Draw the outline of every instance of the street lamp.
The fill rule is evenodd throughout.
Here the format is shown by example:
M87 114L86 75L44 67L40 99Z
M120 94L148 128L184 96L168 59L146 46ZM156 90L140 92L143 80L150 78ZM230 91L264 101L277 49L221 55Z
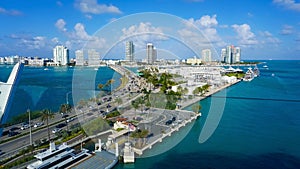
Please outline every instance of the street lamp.
M30 114L30 110L28 108L27 111L29 115L29 121L30 135L30 145L32 145L32 130L31 119L30 115L31 116Z

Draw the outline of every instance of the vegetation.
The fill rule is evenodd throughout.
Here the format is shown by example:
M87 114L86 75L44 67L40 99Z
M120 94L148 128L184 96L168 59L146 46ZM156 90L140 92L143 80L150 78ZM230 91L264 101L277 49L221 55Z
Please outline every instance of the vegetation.
M110 128L109 124L103 119L100 117L98 118L97 118L88 122L87 123L82 125L82 127L87 135L89 135L89 136L97 134Z
M45 108L42 112L41 120L44 121L46 121L48 135L48 139L50 142L50 136L49 123L49 119L50 119L54 118L54 114L50 111L52 110L46 109Z
M141 130L139 129L131 133L130 137L137 138L138 140L138 147L142 147L143 144L144 146L145 142L145 138L148 136L149 132L148 130ZM142 140L143 138L144 142L142 144Z
M194 95L198 95L198 94L202 95L206 92L207 92L210 86L211 85L206 84L200 87L195 88L193 92Z
M105 118L110 118L119 116L120 114L120 112L116 110L116 111L111 112L105 116L107 117Z
M242 73L231 72L233 73L226 73L225 75L230 77L233 76L237 77L239 79L243 78L245 74L246 73L240 72Z
M23 122L27 122L29 118L28 119L29 115L28 117L29 114L28 113L25 113L17 115L11 118L13 119L9 121L5 126L9 126L15 124L17 124ZM31 119L35 119L41 117L42 113L41 111L32 111L34 112L30 112L31 118Z
M193 105L192 108L193 112L198 113L200 113L201 108L202 110L202 106L201 106L199 102L199 104L197 103Z

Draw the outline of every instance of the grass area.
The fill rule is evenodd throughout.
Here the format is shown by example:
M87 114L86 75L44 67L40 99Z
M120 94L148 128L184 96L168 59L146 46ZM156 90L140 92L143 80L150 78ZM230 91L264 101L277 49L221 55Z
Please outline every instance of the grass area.
M115 90L119 90L125 87L129 80L128 79L126 76L122 76L120 79L121 81L121 85Z

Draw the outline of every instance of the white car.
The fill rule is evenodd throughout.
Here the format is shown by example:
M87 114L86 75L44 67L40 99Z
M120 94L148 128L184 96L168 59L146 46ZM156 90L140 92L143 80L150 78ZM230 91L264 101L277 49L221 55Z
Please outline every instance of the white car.
M25 124L27 125L22 125L20 129L23 130L24 130L30 127L29 124Z
M53 135L54 134L61 131L63 129L59 128L56 128L52 130Z
M45 124L42 122L38 122L40 123L36 123L34 126L34 128L36 128Z

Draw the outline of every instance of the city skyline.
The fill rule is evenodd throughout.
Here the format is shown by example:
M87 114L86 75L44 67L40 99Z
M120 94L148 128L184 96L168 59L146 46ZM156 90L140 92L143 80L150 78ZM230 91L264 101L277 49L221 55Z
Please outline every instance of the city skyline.
M15 0L11 1L5 0L0 2L0 18L5 23L5 27L1 27L0 42L1 51L0 56L18 55L23 56L37 56L50 59L52 54L51 50L58 44L62 44L70 49L70 57L75 59L75 51L81 49L87 41L93 39L98 46L104 45L107 39L95 38L92 36L100 29L120 18L137 13L146 12L156 12L167 13L181 18L197 26L210 41L220 56L221 48L233 44L240 46L243 50L243 59L259 60L262 59L299 59L300 34L299 33L300 25L298 17L300 11L299 2L292 0L291 1L271 0L262 2L242 1L221 2L204 0L200 1L182 0L174 2L164 1L145 2L135 1L126 2L110 1L84 0L76 0L68 2L59 1L33 2L21 3ZM161 27L148 23L139 22L134 25L123 26L124 31L122 36L130 32L130 27L136 31L140 31L144 29L152 30L163 35L168 32L168 28ZM193 57L189 54L185 55L184 50L178 52L175 45L174 50L181 57ZM115 55L123 56L124 46L121 51ZM143 39L149 41L155 42L155 39ZM157 3L161 5L157 9ZM163 45L157 44L160 46L164 49ZM138 49L139 44L135 47Z

